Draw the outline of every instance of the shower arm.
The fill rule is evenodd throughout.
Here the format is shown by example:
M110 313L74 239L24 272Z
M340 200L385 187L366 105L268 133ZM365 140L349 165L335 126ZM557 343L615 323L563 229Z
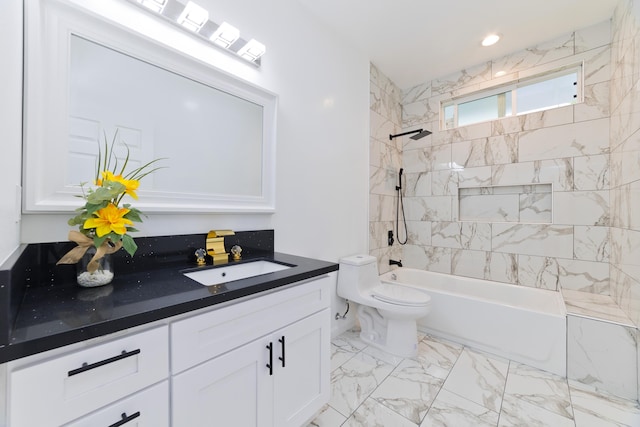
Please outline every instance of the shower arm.
M394 138L411 134L417 134L409 138L416 140L420 139L431 134L432 132L428 130L424 130L422 128L414 130L405 132L393 135L389 134L389 140L393 140Z

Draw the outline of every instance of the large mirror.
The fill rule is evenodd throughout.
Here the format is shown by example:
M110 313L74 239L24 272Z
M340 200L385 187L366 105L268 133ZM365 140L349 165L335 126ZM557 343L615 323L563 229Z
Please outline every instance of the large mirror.
M90 181L94 174L99 142L115 139L117 156L123 160L128 148L130 167L136 167L157 158L164 158L164 168L142 180L136 207L146 212L272 212L274 208L274 172L276 96L232 77L189 56L114 24L108 20L88 13L68 0L37 0L27 3L26 17L25 82L25 182L23 207L25 212L66 211L75 209L79 204L73 194L80 194L79 183Z

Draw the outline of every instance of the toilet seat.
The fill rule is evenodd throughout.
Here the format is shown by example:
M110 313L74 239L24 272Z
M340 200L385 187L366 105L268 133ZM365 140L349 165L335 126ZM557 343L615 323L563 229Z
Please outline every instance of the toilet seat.
M429 304L431 299L430 296L425 293L412 288L394 284L382 283L372 288L372 297L378 300L392 304L408 306L425 306Z

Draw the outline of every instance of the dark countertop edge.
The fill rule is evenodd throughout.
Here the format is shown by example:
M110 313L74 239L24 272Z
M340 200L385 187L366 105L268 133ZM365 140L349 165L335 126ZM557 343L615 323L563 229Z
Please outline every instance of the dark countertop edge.
M338 264L317 260L323 266L261 283L261 284L231 292L218 298L197 298L190 301L170 305L157 309L82 327L67 331L0 347L0 363L4 363L47 351L139 326L215 305L268 291L333 272L338 270ZM277 254L286 258L293 256L285 254Z

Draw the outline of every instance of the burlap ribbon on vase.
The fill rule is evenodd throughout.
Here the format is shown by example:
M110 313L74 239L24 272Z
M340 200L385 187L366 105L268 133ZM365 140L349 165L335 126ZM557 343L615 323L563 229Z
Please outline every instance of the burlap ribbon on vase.
M72 230L69 233L68 239L78 244L78 245L65 254L56 264L75 264L82 258L88 249L94 245L93 239L77 231ZM105 255L114 253L122 247L122 242L120 241L113 243L108 239L103 242L101 246L96 248L96 252L89 263L87 269L88 272L93 273L99 268L99 260L105 256Z

